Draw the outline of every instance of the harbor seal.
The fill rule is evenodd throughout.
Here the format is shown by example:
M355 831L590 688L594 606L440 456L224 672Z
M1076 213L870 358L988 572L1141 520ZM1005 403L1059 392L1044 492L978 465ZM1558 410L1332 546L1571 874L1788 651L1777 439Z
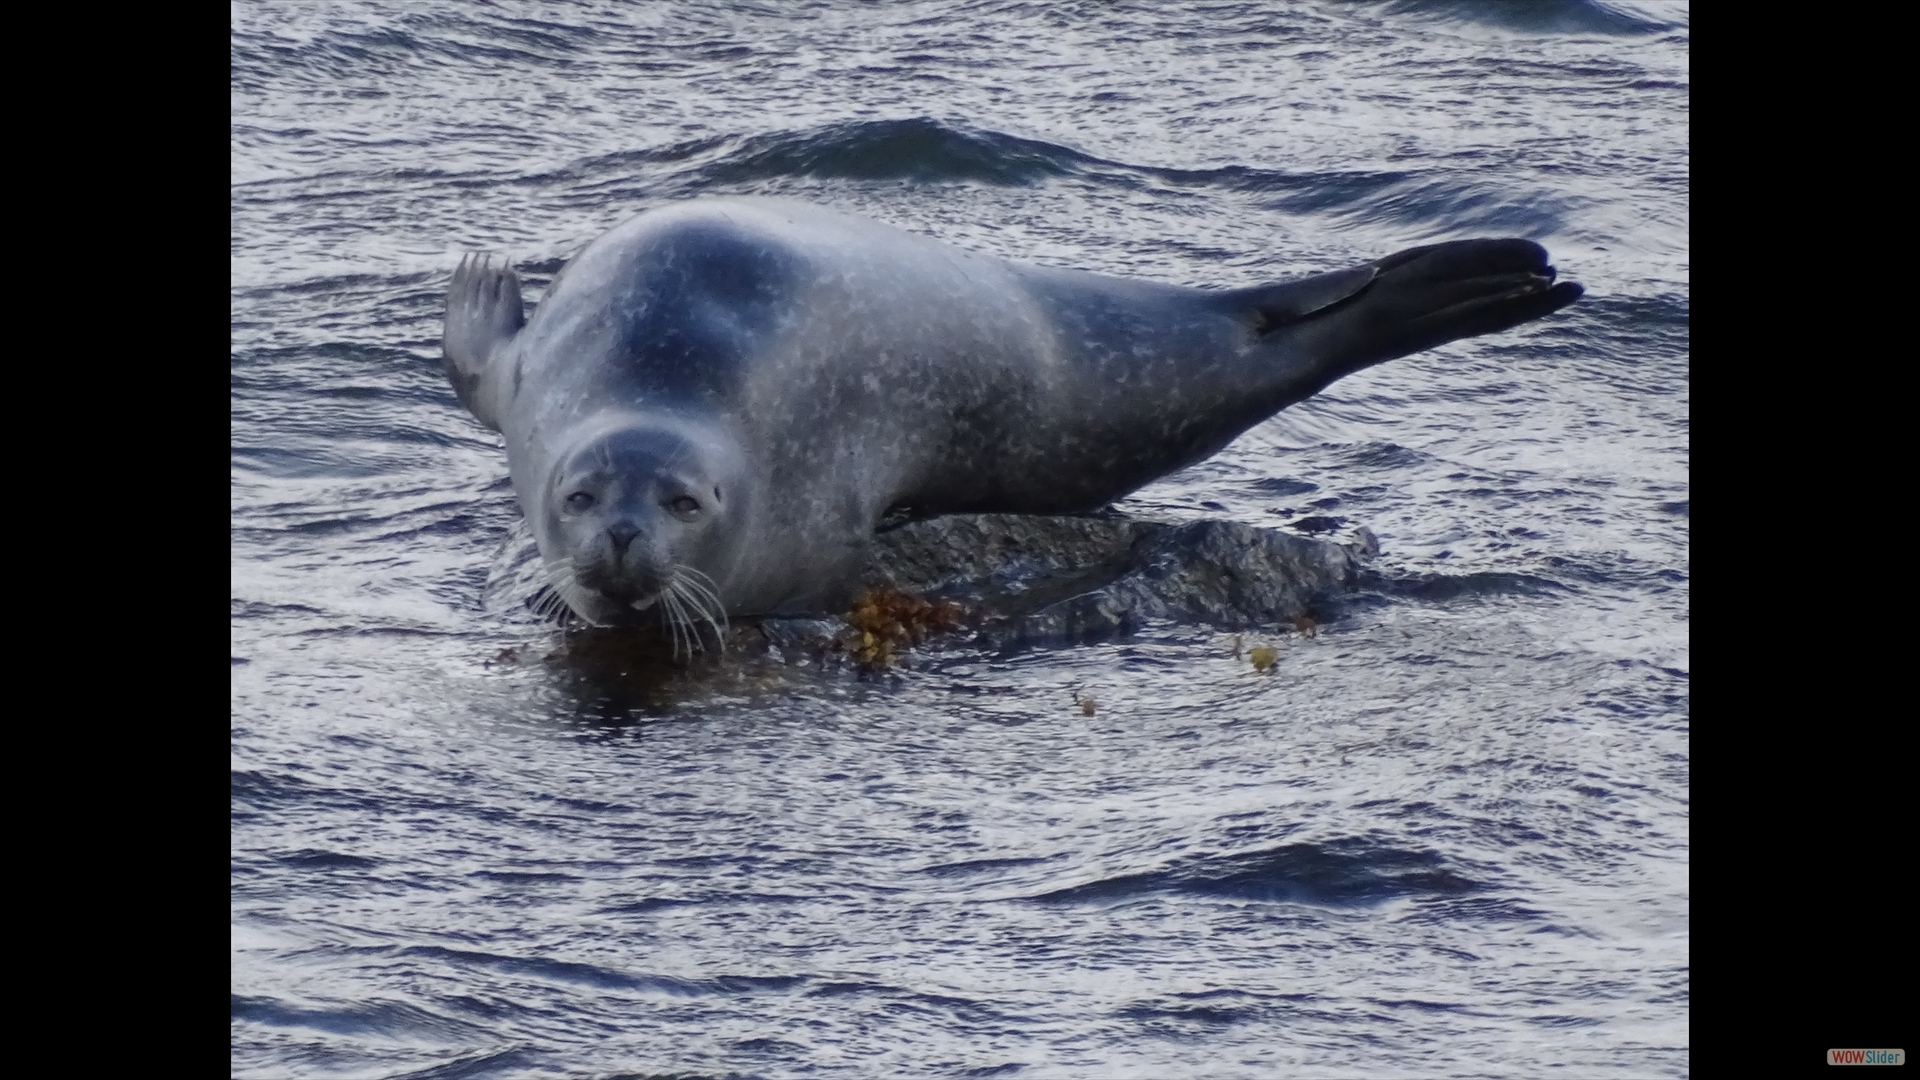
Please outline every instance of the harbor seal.
M761 197L694 200L641 213L592 242L557 274L529 322L512 268L463 258L449 288L443 344L447 372L462 404L504 438L514 487L546 566L553 609L605 626L661 616L681 641L729 616L803 615L843 610L871 538L882 523L956 513L1062 514L1093 511L1160 477L1210 456L1250 427L1359 369L1466 336L1496 332L1558 310L1582 295L1578 284L1558 282L1541 246L1521 239L1471 240L1417 247L1350 269L1246 289L1190 288L1006 261L803 202Z

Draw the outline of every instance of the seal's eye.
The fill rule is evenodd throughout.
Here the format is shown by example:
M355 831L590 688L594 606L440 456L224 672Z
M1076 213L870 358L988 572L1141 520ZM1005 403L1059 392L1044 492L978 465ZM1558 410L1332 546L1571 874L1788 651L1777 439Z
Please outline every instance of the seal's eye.
M576 492L566 496L565 505L568 511L576 514L584 512L594 506L595 500L591 494L584 492Z
M666 506L675 516L685 520L691 520L698 516L701 509L700 505L694 498L682 495L667 502Z

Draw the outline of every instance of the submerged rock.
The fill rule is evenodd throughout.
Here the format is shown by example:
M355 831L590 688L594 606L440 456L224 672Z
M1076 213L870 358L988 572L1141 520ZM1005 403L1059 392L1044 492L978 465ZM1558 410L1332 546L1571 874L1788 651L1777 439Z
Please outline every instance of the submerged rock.
M1224 520L1172 523L1111 514L1088 516L958 515L912 522L876 535L861 590L901 591L962 604L974 615L971 634L974 645L998 649L1104 640L1132 633L1149 621L1160 620L1235 629L1285 625L1355 586L1365 563L1379 552L1377 541L1364 527L1345 545ZM537 550L523 520L510 533L489 575L484 601L488 611L517 620L538 621L529 611L543 582ZM827 641L847 625L832 619L767 619L759 622L757 637L785 649Z

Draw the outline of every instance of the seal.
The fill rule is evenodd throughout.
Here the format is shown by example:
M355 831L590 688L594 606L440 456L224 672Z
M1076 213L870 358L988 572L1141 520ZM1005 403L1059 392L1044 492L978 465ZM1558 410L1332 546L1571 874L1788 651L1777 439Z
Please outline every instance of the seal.
M1358 369L1467 336L1501 331L1573 303L1582 288L1556 279L1542 247L1522 239L1467 240L1412 248L1351 269L1245 289L1192 288L1005 261L799 201L757 198L692 200L639 214L592 242L557 274L529 322L513 269L465 257L450 283L443 343L446 368L459 399L481 423L503 434L515 491L543 558L554 609L603 626L659 617L689 646L704 622L717 632L728 616L801 615L843 611L877 527L952 513L1088 513L1158 478L1210 456L1247 429Z

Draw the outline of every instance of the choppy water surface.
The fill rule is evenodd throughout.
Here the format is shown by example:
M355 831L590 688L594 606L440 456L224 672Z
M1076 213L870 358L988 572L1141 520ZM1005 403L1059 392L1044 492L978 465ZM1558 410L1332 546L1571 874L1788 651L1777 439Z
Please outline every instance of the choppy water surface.
M1688 1070L1688 33L1683 5L1528 4L236 5L232 10L232 1068L235 1076L1199 1076L1684 1075ZM1276 672L1255 675L1224 632L1164 625L1125 641L996 657L952 649L888 680L740 655L634 687L547 656L554 639L481 610L487 568L516 514L497 442L458 407L437 366L442 295L459 252L508 251L536 297L554 269L607 226L668 200L720 192L805 197L999 255L1186 284L1234 286L1336 268L1437 238L1518 234L1540 239L1589 296L1550 320L1370 369L1252 431L1214 459L1138 493L1129 509L1278 526L1317 516L1378 533L1385 584L1330 613L1315 640L1274 629Z

